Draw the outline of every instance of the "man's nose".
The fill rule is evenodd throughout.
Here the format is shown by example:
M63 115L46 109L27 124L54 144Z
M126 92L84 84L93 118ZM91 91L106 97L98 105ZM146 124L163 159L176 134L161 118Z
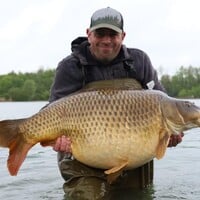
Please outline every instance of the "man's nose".
M106 42L110 42L112 38L109 34L105 34L101 39L102 39L102 41Z

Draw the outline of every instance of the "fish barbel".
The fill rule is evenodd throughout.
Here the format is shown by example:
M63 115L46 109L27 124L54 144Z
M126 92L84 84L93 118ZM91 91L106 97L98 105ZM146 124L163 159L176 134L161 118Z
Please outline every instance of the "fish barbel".
M170 136L192 128L200 127L200 108L190 102L169 97L168 95L160 91L154 90L141 90L141 86L133 79L124 79L122 80L114 80L94 82L80 91L57 100L30 117L22 119L6 120L0 121L0 146L9 148L9 155L7 163L8 168L11 175L16 175L28 152L31 147L38 143L44 145L56 140L59 136L64 135L71 138L72 144L72 152L74 157L81 162L92 167L105 169L105 173L110 177L124 170L136 168L146 163L154 158L160 159L164 156Z

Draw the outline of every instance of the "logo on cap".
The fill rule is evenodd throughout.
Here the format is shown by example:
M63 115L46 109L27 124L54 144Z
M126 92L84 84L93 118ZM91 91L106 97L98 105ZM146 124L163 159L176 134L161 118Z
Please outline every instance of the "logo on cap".
M93 31L100 28L108 28L120 33L124 32L123 31L123 18L121 14L121 13L116 10L109 7L108 7L106 8L105 8L98 10L92 15L91 19L90 30Z

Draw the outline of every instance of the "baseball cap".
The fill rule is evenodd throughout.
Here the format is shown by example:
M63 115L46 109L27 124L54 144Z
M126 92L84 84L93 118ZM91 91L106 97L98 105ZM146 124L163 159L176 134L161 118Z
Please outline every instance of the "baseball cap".
M100 28L108 28L120 33L124 32L123 31L123 18L121 14L121 13L116 10L109 7L101 9L100 9L94 12L91 18L90 29L92 31L93 31Z

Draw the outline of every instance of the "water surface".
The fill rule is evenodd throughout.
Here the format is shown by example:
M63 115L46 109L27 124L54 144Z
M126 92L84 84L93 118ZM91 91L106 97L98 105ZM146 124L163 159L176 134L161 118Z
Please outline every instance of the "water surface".
M154 174L154 185L148 189L142 191L138 190L132 191L118 191L117 198L115 199L124 199L149 200L153 199L160 200L172 200L179 199L196 200L200 199L200 177L200 129L198 128L187 132L182 143L175 148L168 148L165 157L159 161L155 159L154 163L155 167ZM64 182L59 173L58 166L57 168L56 153L49 147L43 147L37 145L30 150L26 159L19 171L18 175L14 177L10 176L7 170L6 164L8 153L7 149L0 148L0 200L15 200L13 199L22 200L38 200L42 199L61 200L65 199L62 187ZM6 119L27 117L39 111L47 102L0 102L0 120ZM196 103L200 106L200 100L195 100Z

